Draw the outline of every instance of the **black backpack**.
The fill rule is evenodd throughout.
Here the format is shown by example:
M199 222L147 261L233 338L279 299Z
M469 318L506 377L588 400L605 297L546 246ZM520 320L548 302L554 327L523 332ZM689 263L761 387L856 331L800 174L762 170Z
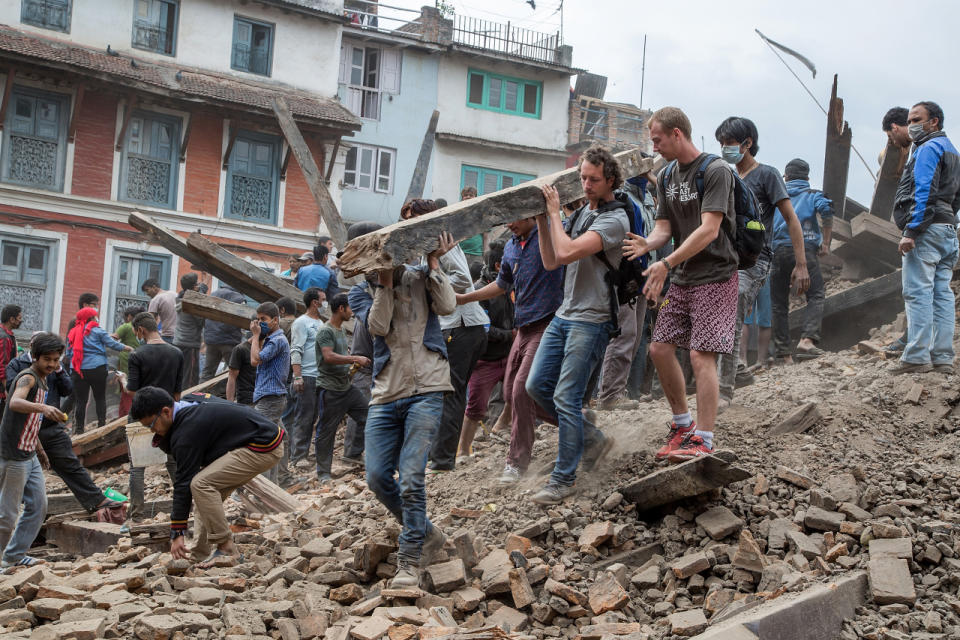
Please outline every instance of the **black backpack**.
M766 241L765 228L761 220L759 203L751 190L743 181L735 170L731 170L733 174L735 185L734 202L735 200L736 225L735 234L726 231L738 255L738 270L744 270L753 267L764 249ZM707 154L698 167L694 179L701 203L704 191L704 178L706 167L719 156ZM661 176L664 186L668 183L677 163L675 159L665 167Z
M610 338L620 335L618 319L619 309L622 304L633 304L642 294L645 278L642 274L647 265L647 255L638 260L629 260L622 256L619 264L615 269L606 256L605 251L602 249L593 256L606 266L607 270L604 279L608 286L610 311L614 328ZM618 192L615 199L626 206L625 213L628 219L631 233L646 237L642 218L636 206L627 194ZM581 214L589 205L585 205L571 215L567 233L571 236ZM606 211L602 206L585 218L584 230L588 230L598 216Z

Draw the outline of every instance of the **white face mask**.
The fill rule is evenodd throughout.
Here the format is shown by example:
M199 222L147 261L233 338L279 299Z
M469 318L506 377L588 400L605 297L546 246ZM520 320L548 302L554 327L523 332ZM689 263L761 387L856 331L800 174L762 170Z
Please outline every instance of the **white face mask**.
M907 126L909 138L915 141L925 133L923 123L912 123Z

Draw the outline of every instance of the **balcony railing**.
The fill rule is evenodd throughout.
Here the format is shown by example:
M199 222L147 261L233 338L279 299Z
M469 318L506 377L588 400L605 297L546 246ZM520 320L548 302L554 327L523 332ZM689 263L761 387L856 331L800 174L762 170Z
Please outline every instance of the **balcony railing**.
M147 22L139 21L135 21L133 28L133 45L139 48L169 55L173 53L173 32L172 27L163 28Z
M344 15L351 21L351 26L383 33L397 33L409 37L420 37L422 30L420 24L421 12L413 9L380 3L375 0L344 0Z
M504 24L461 15L453 15L453 41L458 44L541 62L554 63L558 62L558 50L562 43L559 32L553 35L512 26L510 22Z
M235 68L247 71L251 73L262 75L268 75L269 67L269 52L262 49L252 49L248 46L243 44L234 44L232 55L233 55L232 66Z

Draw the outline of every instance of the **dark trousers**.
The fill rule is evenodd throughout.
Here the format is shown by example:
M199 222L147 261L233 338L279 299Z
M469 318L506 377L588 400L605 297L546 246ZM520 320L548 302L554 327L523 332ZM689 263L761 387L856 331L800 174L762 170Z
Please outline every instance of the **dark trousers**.
M346 391L333 391L321 389L318 394L318 403L321 415L315 438L315 447L318 477L331 474L332 456L337 428L345 416L349 415L359 427L354 433L346 432L344 444L344 457L361 458L364 450L364 440L363 431L367 422L368 402L360 390L351 385Z
M233 349L237 345L217 344L206 344L204 367L201 374L200 382L204 382L214 377L219 366L222 361L228 362Z
M86 410L90 391L93 391L96 408L98 426L103 426L106 421L106 392L107 370L106 364L95 368L81 370L82 378L76 371L72 373L72 378L76 403L74 421L74 434L83 433L86 422Z
M319 390L316 386L316 378L311 376L303 376L303 390L298 396L296 407L294 429L289 429L290 453L289 457L292 464L307 457L309 453L310 443L315 431L314 427L318 416L318 394Z
M368 405L371 398L372 388L372 369L369 367L358 370L354 375L352 381L352 386L358 389L363 395ZM348 415L346 431L347 435L359 433L362 439L366 427L358 425L354 419ZM360 452L362 455L362 447Z
M796 262L792 246L779 247L774 253L771 274L771 302L774 348L776 357L790 356L793 352L789 323L789 300L791 288L790 278ZM818 247L805 243L805 253L810 281L810 287L806 293L807 304L804 310L801 338L808 338L814 342L819 342L825 294L824 284L818 260Z
M177 345L184 357L184 372L182 386L181 390L190 388L197 385L199 381L199 360L200 348Z
M93 513L104 499L104 495L94 483L89 474L72 450L72 442L70 437L62 426L56 423L43 424L39 432L39 440L49 460L51 468L63 481L81 504L88 512Z
M443 332L448 354L452 392L445 394L440 424L430 454L430 461L434 469L449 470L453 469L465 411L467 387L473 370L480 356L486 348L487 338L486 329L482 326L458 327Z

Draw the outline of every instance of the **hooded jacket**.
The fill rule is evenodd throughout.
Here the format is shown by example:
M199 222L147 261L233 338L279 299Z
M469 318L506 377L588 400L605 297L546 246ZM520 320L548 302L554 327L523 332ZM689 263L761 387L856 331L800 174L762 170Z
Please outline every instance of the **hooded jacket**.
M818 214L822 219L824 228L831 226L834 213L832 200L826 197L822 191L811 188L808 179L795 179L786 182L787 190L802 229L804 243L818 248L822 243L822 234ZM792 243L787 225L778 209L774 217L774 223L772 245L774 251L781 247L788 246L792 247Z
M894 220L903 233L903 237L916 238L931 224L956 224L956 213L960 207L960 154L943 131L928 132L915 141L915 149L905 167L898 186L894 203Z

